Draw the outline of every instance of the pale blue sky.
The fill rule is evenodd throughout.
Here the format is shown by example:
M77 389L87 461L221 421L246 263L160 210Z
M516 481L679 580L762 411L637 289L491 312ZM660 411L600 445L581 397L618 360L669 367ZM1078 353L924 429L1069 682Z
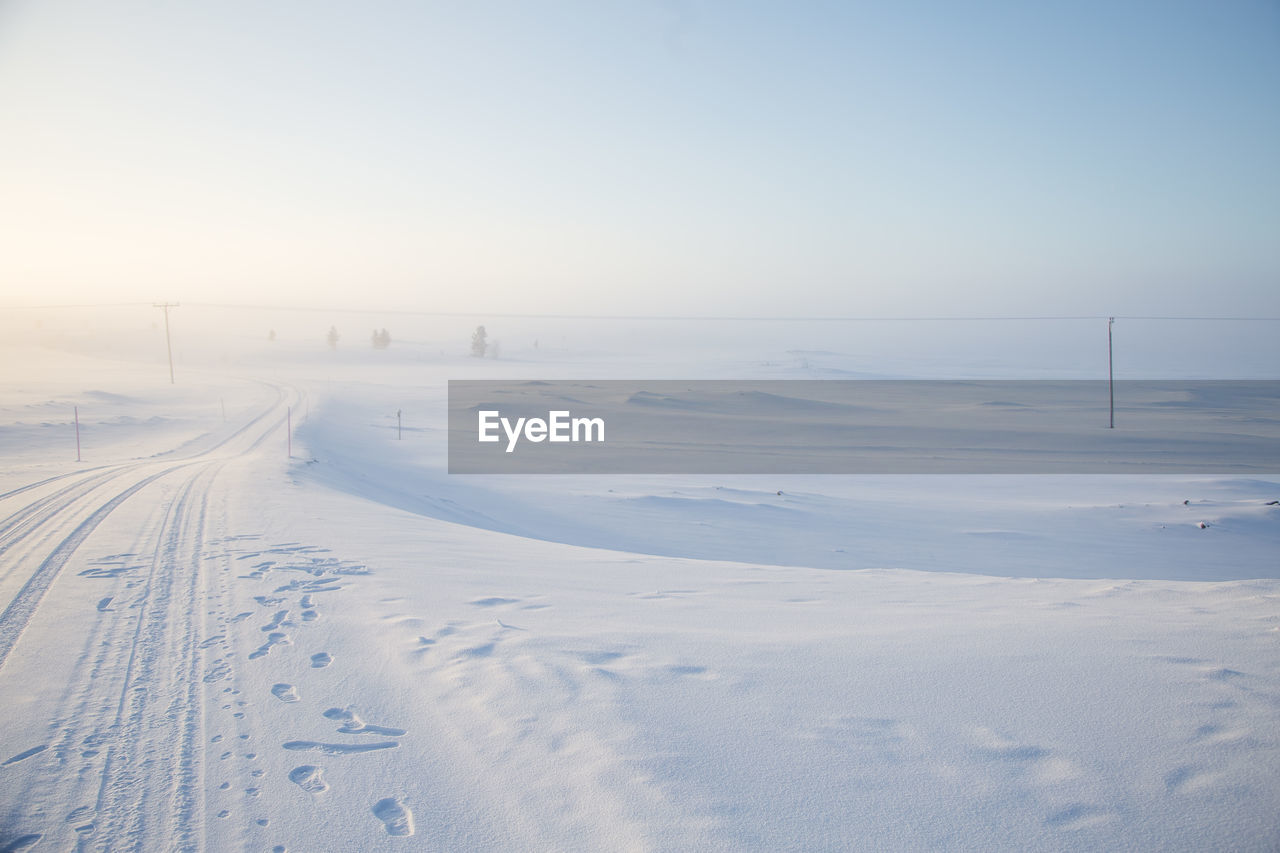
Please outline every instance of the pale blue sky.
M1280 4L1260 0L1040 3L447 2L92 2L9 0L0 7L0 280L4 303L157 299L572 313L890 314L1069 313L1280 314Z

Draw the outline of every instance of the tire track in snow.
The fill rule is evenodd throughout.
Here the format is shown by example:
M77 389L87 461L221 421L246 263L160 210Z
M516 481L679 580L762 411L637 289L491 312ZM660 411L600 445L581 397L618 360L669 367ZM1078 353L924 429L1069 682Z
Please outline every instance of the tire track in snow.
M119 474L119 467L113 470L86 476L77 482L64 486L56 491L41 497L12 513L0 525L0 556L21 542L31 533L38 530L59 512L69 507L77 500L91 493L97 486Z
M272 385L278 396L272 404L234 432L207 450L173 464L144 461L114 467L102 473L91 475L50 495L38 499L10 515L0 529L0 555L20 543L47 531L59 517L72 511L79 500L90 495L101 485L152 470L159 464L169 464L163 470L134 483L91 513L40 563L0 616L0 669L25 625L57 573L79 546L110 513L137 491L168 473L198 462L231 445L238 439L253 434L253 441L236 454L242 455L259 448L286 419L277 412L286 395L285 388ZM12 495L71 474L45 480L7 493ZM274 414L278 416L259 434L252 432ZM6 578L16 570L16 565L4 574Z
M185 460L141 461L101 471L34 500L7 518L8 547L30 545L20 562L37 565L0 617L0 667L7 660L65 565L74 558L90 535L130 498L166 475L184 476L175 499L136 535L131 552L155 551L145 578L129 573L95 575L124 585L113 589L116 607L97 611L82 630L66 636L82 648L49 723L49 760L20 764L22 776L11 778L9 788L21 778L24 806L3 819L14 829L35 817L47 823L35 838L69 837L73 830L75 849L204 849L204 717L207 685L202 677L204 650L212 644L201 638L217 607L204 581L204 544L214 477L227 463L263 445L286 420L279 410L285 391L277 387L277 400L211 449ZM76 472L6 493L12 495L86 472ZM103 487L128 485L113 495ZM213 448L234 452L210 457Z
M0 669L52 583L65 563L90 534L123 502L146 486L180 468L193 463L185 463L167 468L133 484L99 507L79 524L42 562L0 615Z
M38 802L53 800L74 808L67 814L66 821L76 834L77 844L97 832L99 820L93 806L98 794L103 763L115 733L113 712L126 688L124 667L134 634L132 616L136 611L137 581L126 578L120 598L128 602L113 612L126 615L92 619L83 638L81 657L68 680L68 690L59 704L59 711L55 721L62 730L53 748L63 762L73 762L78 756L80 765L69 785L66 779L39 779L41 791L34 799ZM153 543L168 509L157 504L131 543L130 553L138 553ZM51 787L57 792L51 797L39 795Z
M195 742L200 730L199 662L201 638L195 624L198 593L202 584L199 554L210 483L218 468L207 465L190 478L170 508L159 535L148 578L140 597L140 609L113 729L115 736L104 765L96 810L103 825L99 838L113 849L196 849L203 822L195 801L201 769ZM160 780L165 783L161 802L156 802Z
M81 475L111 467L111 465L104 465L82 470L72 471L56 475L31 483L21 486L0 494L0 502L7 499L48 484L56 482L69 477Z
M271 385L277 392L276 400L236 431L210 448L135 482L89 514L52 551L39 565L0 615L0 669L59 571L84 540L122 503L147 485L172 472L196 463L231 445L238 439L252 435L253 439L248 446L240 449L236 455L243 455L259 448L286 419L277 412L286 397L286 390L280 386ZM47 498L39 499L11 516L6 531L31 520L0 550L1 554L20 541L43 531L80 498L88 495L102 483L155 469L156 462L137 462L80 481ZM262 426L274 413L276 417L259 434L253 434L254 428ZM24 491L24 487L8 494Z

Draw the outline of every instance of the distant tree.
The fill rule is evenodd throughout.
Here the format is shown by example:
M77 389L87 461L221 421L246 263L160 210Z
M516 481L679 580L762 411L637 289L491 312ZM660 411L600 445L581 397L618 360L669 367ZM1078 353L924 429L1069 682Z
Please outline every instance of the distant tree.
M331 349L335 349L340 338L340 336L335 326L331 326L326 336L327 343Z
M274 329L269 330L268 339L270 341L276 341L276 333Z
M375 349L386 349L391 344L391 336L385 328L380 330L373 330L371 338L372 344Z
M487 347L487 334L484 326L481 325L476 327L471 340L471 356L479 358L484 358Z

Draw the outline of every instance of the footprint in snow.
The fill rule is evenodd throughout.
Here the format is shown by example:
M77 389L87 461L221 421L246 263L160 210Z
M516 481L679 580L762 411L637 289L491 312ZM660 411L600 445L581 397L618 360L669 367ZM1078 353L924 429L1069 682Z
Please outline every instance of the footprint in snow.
M92 758L101 753L98 747L102 746L107 740L107 735L100 733L94 733L85 737L82 741L82 745L84 748L81 753L82 758Z
M334 744L310 741L291 741L282 744L282 748L293 751L315 751L331 755L342 755L396 748L400 745L395 741L389 741L366 744Z
M574 653L585 663L595 666L605 665L613 662L625 656L625 652L609 650L593 650Z
M225 660L220 658L213 662L203 678L203 682L211 684L224 679L231 673L231 666Z
M73 809L66 817L66 822L72 824L79 824L73 826L73 830L78 836L82 838L91 834L95 830L95 825L93 821L88 819L92 817L94 813L93 806L85 805Z
M986 728L980 728L975 731L976 741L973 751L975 755L989 760L1019 764L1026 764L1039 761L1050 755L1049 750L1033 744L1024 744Z
M260 629L264 632L268 632L273 631L280 627L289 613L289 609L282 609L275 613L271 621Z
M685 676L700 675L707 672L707 668L702 666L692 665L672 665L665 668L669 673L676 676Z
M386 831L389 835L399 837L410 836L414 834L414 823L413 816L408 807L397 798L390 797L381 800L374 805L372 811L383 823Z
M42 752L48 748L47 745L40 745L26 750L15 755L4 761L0 766L8 766L17 763Z
M333 659L331 655L326 652L321 652L311 656L311 666L314 668L323 668L329 666L332 662Z
M249 659L258 659L268 654L273 646L278 645L289 645L291 642L286 634L281 632L273 632L268 635L267 642L248 655Z
M289 780L295 783L305 791L312 794L319 794L329 789L323 778L323 768L312 765L301 765L290 771L288 775Z
M1046 817L1045 824L1050 827L1066 830L1078 830L1106 822L1111 816L1107 810L1092 805L1081 803L1075 803Z
M272 686L271 693L283 702L297 702L300 698L296 686L285 683L277 683Z
M403 729L366 724L352 709L342 709L334 707L325 711L324 715L327 719L344 722L337 731L346 734L371 734L392 737L398 737L406 734L406 730Z

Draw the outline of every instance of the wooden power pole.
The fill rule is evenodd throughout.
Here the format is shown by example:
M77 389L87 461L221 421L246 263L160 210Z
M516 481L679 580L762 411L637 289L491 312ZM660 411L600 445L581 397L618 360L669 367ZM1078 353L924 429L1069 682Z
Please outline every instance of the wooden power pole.
M180 307L179 303L169 303L153 303L153 307L161 308L164 310L165 320L166 344L167 346L171 384L174 384L174 372L171 343L169 321L169 308L173 308Z

